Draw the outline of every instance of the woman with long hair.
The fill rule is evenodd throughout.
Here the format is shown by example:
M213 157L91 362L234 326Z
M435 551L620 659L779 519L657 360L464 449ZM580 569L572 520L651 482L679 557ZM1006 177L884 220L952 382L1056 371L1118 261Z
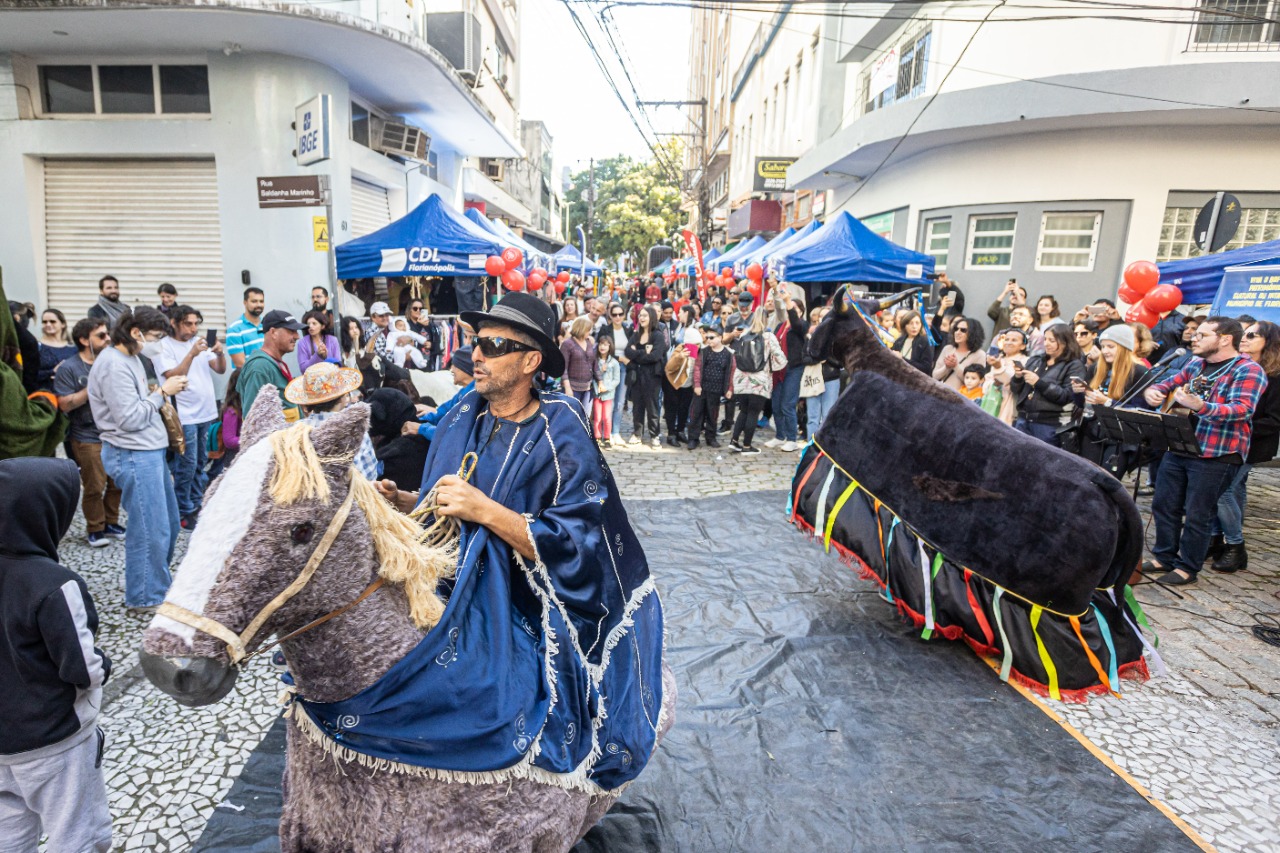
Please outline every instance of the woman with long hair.
M768 328L766 308L758 307L753 312L751 322L746 332L735 340L733 347L736 365L733 375L733 394L738 403L737 412L730 443L730 451L745 453L758 453L759 449L751 445L759 417L770 398L773 388L773 373L786 367L786 357L783 353L775 335Z
M646 428L653 447L661 446L658 396L661 389L667 357L666 338L659 326L661 321L658 312L653 305L645 305L637 316L637 326L631 336L625 351L629 364L628 371L635 370L635 379L631 390L634 422L634 433L628 444L637 445L643 442Z
M70 340L66 318L60 310L52 308L46 308L41 317L41 336L39 340L39 369L37 380L41 390L52 391L54 372L61 362L77 353L76 345Z
M1135 357L1136 337L1128 325L1116 324L1103 331L1096 342L1099 355L1088 383L1081 379L1072 382L1077 404L1083 407L1085 414L1080 423L1080 438L1079 455L1101 466L1117 477L1123 476L1137 461L1139 449L1136 445L1119 445L1106 439L1096 419L1089 416L1089 408L1117 405L1121 400L1126 400L1134 388L1144 381L1149 370Z
M341 365L361 370L363 379L361 387L362 392L366 393L381 387L382 378L374 364L376 352L376 336L366 336L360 319L350 316L342 316L339 329L340 345L342 352Z
M951 320L948 345L944 346L932 371L933 378L957 390L963 389L963 374L970 365L982 365L985 361L983 328L976 319L958 316Z
M1057 323L1046 328L1044 332L1045 354L1031 356L1024 364L1015 368L1010 387L1016 397L1018 414L1014 424L1015 428L1056 447L1061 446L1058 430L1069 422L1074 404L1075 391L1071 379L1085 379L1085 368L1079 349L1065 324Z
M561 319L558 340L562 341L569 336L573 324L579 316L578 305L577 299L570 293L566 291L560 304Z
M1239 349L1242 355L1257 362L1267 376L1268 382L1258 402L1251 421L1252 433L1249 452L1230 484L1219 500L1209 556L1213 559L1211 566L1215 571L1230 573L1246 568L1248 560L1243 531L1243 522L1247 499L1247 482L1250 471L1258 464L1273 459L1280 448L1280 327L1268 321L1258 321L1247 327Z
M103 469L122 491L122 502L129 518L125 542L125 605L133 610L154 608L163 601L171 582L170 566L180 526L176 494L166 459L170 441L160 410L166 400L188 387L186 375L171 375L157 388L150 387L140 355L154 359L171 327L168 318L156 309L142 306L120 316L111 331L111 345L96 355L88 384L89 402L101 437Z
M921 315L916 311L910 310L899 313L898 324L903 334L893 343L892 349L910 365L926 375L931 375L934 361L934 349L928 338Z
M313 310L304 313L303 322L307 327L307 334L303 335L296 346L296 353L300 371L304 372L311 365L324 361L341 365L343 353L337 340L329 326L330 320L326 311Z
M1001 401L997 417L1006 424L1012 425L1016 417L1016 397L1010 385L1016 369L1028 359L1027 351L1028 337L1021 329L1010 327L997 335L994 342L997 353L987 357L988 372L984 382L984 394L994 387L1001 393Z

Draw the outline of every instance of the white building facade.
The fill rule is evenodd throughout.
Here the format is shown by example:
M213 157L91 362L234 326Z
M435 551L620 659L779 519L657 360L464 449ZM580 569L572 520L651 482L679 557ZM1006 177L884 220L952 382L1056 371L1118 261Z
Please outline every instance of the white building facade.
M820 86L816 143L787 172L791 188L830 191L829 212L846 210L895 242L930 253L969 296L974 314L1012 277L1028 288L1031 298L1052 293L1066 310L1098 296L1113 296L1125 265L1137 259L1166 260L1196 254L1191 232L1196 211L1221 190L1238 196L1245 213L1233 247L1280 237L1280 25L1215 16L1189 2L1160 22L1131 20L1008 20L1015 12L998 9L984 25L972 6L933 4L910 20L827 17L820 37L836 56ZM1079 4L1061 3L1062 15L1081 15Z
M8 203L0 207L0 258L9 297L81 316L97 297L97 279L114 274L128 304L155 304L158 283L172 282L183 300L201 309L209 327L221 328L237 319L246 282L266 291L268 307L300 311L309 306L309 289L332 283L331 247L384 226L434 192L461 209L465 200L468 166L478 158L519 158L514 64L505 65L510 91L498 85L494 69L514 61L515 5L495 0L464 12L490 25L436 19L408 0L370 0L309 5L210 1L197 4L106 3L0 4L0 182ZM327 186L330 206L270 206L270 179L314 177ZM300 145L300 105L320 103L323 95L328 115L312 110L317 136ZM310 162L306 149L328 131L328 158ZM505 16L506 36L493 22L493 15ZM455 51L453 33L470 40Z

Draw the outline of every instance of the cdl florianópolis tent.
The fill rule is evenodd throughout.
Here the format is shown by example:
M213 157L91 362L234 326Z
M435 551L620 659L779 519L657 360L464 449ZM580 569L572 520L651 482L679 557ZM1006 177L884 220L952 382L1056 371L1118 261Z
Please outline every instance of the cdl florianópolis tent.
M435 193L403 217L374 232L335 247L337 278L345 280L377 277L432 276L484 277L486 257L499 254L510 245L449 206Z

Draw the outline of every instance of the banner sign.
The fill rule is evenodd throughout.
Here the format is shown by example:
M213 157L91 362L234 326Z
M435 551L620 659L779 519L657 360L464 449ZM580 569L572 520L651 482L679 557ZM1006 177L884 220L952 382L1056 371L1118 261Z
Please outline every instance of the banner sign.
M1253 266L1229 267L1224 270L1223 279L1209 313L1213 316L1236 316L1246 313L1256 319L1280 323L1280 266L1273 265L1267 266Z
M682 235L690 252L694 259L697 276L699 298L700 302L706 302L706 283L704 275L704 266L702 245L699 238L688 229L682 229Z
M753 181L753 192L781 192L786 190L788 168L795 163L797 158L781 158L777 157L767 158L757 157L755 161L755 167Z

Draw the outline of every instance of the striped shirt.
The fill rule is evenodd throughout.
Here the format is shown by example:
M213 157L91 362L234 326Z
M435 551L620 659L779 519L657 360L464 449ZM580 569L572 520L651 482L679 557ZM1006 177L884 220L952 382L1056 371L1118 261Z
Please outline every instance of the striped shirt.
M226 352L228 356L239 354L246 357L263 346L263 333L261 325L254 325L243 314L240 320L228 327L226 334Z

